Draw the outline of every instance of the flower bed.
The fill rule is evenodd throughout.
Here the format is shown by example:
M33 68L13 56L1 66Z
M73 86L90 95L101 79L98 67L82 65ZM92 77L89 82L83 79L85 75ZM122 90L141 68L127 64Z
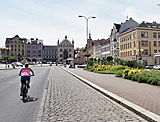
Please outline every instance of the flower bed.
M85 69L84 67L84 71L85 70L97 73L110 74L115 74L116 77L120 77L134 81L136 81L140 83L146 83L154 85L158 85L159 87L160 83L160 73L159 71L151 70L153 71L148 71L140 69L135 69L125 66L120 65L118 66L104 65L100 65L96 64L92 67L91 65L89 68L90 69Z

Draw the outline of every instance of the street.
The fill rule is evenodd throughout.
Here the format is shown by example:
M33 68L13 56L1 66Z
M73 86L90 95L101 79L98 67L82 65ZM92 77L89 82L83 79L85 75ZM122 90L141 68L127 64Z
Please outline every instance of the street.
M0 70L0 111L0 122L30 122L35 121L36 113L38 107L42 96L45 83L47 80L49 72L51 68L52 67L47 66L45 67L41 66L43 67L32 67L35 73L35 77L31 77L31 89L29 90L29 94L31 98L30 102L24 103L23 102L21 99L20 94L20 79L19 74L20 68L13 69L9 70ZM34 101L37 97L38 100ZM33 102L32 100L33 98Z
M47 66L32 67L35 73L35 77L31 77L31 89L29 90L29 94L31 98L29 102L25 103L21 100L20 93L20 77L18 76L20 68L13 69L9 70L0 70L0 109L1 107L0 116L0 122L32 122L51 121L55 122L60 121L71 122L80 121L84 121L88 122L97 121L101 122L104 121L116 121L114 122L133 121L135 122L146 121L134 113L121 106L88 86L65 71L58 66L51 66L45 65Z

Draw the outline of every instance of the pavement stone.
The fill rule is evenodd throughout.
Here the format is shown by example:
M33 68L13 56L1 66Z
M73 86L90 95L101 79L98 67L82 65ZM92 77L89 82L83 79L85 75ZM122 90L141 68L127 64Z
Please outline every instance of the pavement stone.
M145 120L134 113L116 103L90 87L85 84L79 80L58 67L53 67L50 71L49 80L47 89L44 91L40 107L39 106L37 117L37 121L35 122L42 121L40 122L46 121L53 122L51 121L73 122L77 121L78 122L107 122L109 121L114 122L112 121L119 122L123 122L131 121L143 122L147 121Z

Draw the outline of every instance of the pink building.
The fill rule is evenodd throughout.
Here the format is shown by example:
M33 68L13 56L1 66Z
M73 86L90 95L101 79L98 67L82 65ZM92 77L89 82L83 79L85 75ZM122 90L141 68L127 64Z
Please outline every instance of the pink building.
M43 44L43 40L38 40L36 37L35 41L32 37L31 39L27 40L26 49L26 58L31 60L32 61L36 61L34 62L38 61L42 61L42 54Z

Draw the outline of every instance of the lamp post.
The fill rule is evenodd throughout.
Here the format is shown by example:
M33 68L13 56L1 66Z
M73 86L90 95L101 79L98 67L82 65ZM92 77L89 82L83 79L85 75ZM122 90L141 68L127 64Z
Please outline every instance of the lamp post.
M139 52L139 60L143 59L142 58L142 54L140 53L144 50L142 49L144 48L140 47L137 49Z
M91 18L95 18L93 19L97 18L93 16L88 17L80 15L77 17L84 17L86 20L86 37L88 42L88 20ZM88 56L87 58L87 70L88 68ZM87 53L88 55L88 51L87 49Z
M88 18L84 16L80 15L77 17L84 17L86 20L86 37L88 41L88 20L91 18L95 18L93 19L97 18L93 16L88 17Z

